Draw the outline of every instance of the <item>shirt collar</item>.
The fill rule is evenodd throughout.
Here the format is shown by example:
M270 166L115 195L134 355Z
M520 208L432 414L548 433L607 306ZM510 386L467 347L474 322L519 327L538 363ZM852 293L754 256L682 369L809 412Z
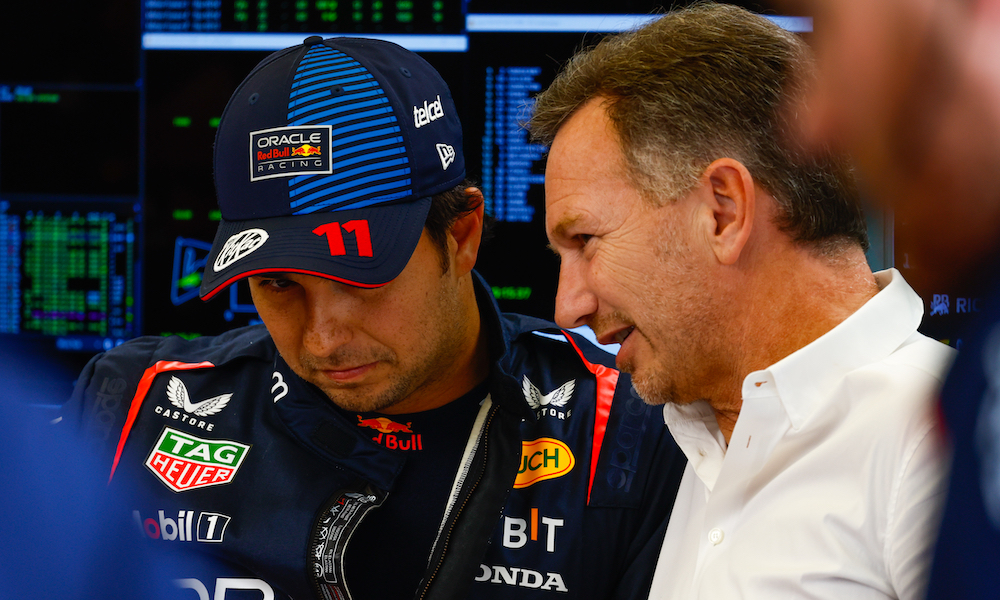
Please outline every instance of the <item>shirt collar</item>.
M880 291L857 311L821 337L764 370L753 372L744 379L742 393L743 401L777 396L793 428L799 429L813 412L820 408L824 399L829 397L829 392L848 372L886 357L905 342L918 326L923 314L923 303L895 268L874 274ZM698 475L711 491L719 472L726 452L726 444L712 409L705 400L683 406L667 403L664 407L665 423Z
M690 465L709 491L713 489L721 471L726 452L726 442L717 422L714 411L706 401L700 400L686 405L679 405L669 402L664 405L663 410L664 421L674 440L684 453Z
M865 365L882 360L899 347L918 328L923 312L923 303L895 268L875 273L875 279L880 291L853 314L822 336L762 371L751 373L743 380L743 401L762 395L773 395L776 390L794 428L799 429L810 415L819 407L828 393L847 373Z

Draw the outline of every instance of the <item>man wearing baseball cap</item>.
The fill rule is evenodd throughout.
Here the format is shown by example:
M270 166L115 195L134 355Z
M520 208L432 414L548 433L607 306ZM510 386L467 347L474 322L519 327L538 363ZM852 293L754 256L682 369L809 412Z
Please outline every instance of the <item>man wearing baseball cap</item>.
M238 329L212 339L140 338L93 359L86 368L66 412L97 444L108 465L110 490L140 489L131 515L140 535L219 559L202 573L178 573L177 585L210 599L243 589L265 598L629 598L645 596L684 460L658 420L613 367L613 358L578 336L539 319L499 313L488 288L474 270L485 218L482 193L465 181L461 128L448 87L423 59L395 45L376 40L314 38L265 58L235 91L221 119L215 147L215 177L222 218L205 270L201 293L205 299L245 277L264 325Z

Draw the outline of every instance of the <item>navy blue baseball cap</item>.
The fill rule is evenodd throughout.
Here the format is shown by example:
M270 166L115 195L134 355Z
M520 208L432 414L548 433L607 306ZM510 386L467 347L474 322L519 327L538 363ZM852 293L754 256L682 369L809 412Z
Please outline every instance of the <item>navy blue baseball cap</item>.
M218 126L214 157L216 190L222 218L206 264L200 295L206 300L238 279L266 272L293 272L319 276L360 287L378 287L392 281L406 266L419 240L433 196L461 184L465 176L461 127L450 91L438 73L421 57L395 44L375 39L313 37L300 45L271 54L250 73L231 97Z

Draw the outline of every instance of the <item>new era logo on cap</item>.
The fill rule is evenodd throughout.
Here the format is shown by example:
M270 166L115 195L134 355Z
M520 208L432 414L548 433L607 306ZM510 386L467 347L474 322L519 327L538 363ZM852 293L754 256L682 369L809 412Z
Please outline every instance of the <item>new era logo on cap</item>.
M445 170L455 161L456 153L453 147L447 144L437 143L436 148L442 165L442 169Z

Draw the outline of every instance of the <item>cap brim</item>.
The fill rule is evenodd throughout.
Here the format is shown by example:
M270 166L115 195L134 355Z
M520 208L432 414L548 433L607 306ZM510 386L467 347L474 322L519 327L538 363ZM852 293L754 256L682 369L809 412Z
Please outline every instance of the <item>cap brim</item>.
M358 287L369 288L379 287L392 281L404 269L419 241L431 202L430 197L415 201L339 211L251 220L221 222L207 260L200 289L201 298L207 300L230 284L244 277L271 272L287 272L315 275Z

